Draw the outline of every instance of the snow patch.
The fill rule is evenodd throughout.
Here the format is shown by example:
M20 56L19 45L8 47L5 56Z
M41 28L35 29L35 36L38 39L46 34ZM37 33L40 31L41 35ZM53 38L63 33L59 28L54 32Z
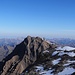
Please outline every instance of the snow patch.
M72 61L68 60L66 64L62 65L65 66L67 66L73 63L75 63L75 60Z
M56 50L65 50L63 51L67 50L65 51L70 51L75 49L74 47L66 46L62 47L57 47Z
M50 53L48 52L50 51L47 50L43 51L43 53Z
M66 62L71 63L75 63L75 60L71 61L69 60Z
M58 52L59 51L54 51L56 52L53 52L52 56L56 55Z
M50 70L44 70L43 66L36 66L37 69L35 70L40 72L38 73L41 75L54 75L50 73L54 70L48 69Z
M53 65L54 65L58 64L61 59L62 58L58 58L58 59L52 61Z
M43 71L43 66L36 66L36 72L39 71Z
M66 68L61 72L58 73L58 75L71 75L74 71L75 73L75 69L71 68L72 67L68 67Z
M47 70L49 71L44 71L39 73L39 74L46 75L54 75L50 73L54 70Z
M70 55L68 56L74 57L75 55L75 53L73 52L67 52L59 51L61 52L57 55L61 56L65 54Z

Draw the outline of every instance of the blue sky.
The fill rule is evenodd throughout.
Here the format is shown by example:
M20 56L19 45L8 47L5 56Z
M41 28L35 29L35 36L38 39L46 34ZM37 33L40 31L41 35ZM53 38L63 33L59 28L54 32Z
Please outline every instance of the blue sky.
M0 37L8 37L12 36L10 37L17 36L28 36L26 35L38 36L51 37L56 38L60 37L58 38L75 38L75 0L0 0Z

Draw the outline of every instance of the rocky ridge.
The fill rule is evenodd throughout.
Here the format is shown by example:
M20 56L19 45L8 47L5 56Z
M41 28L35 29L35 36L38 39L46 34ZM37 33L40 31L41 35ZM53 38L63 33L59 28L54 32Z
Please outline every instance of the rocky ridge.
M55 47L49 44L49 43L44 40L43 40L39 37L35 37L27 36L29 37L25 38L23 42L16 46L12 53L7 56L6 58L1 61L3 62L0 62L0 69L1 75L20 75L26 68L35 63L35 62L38 58L42 51L43 52L45 50L54 48Z

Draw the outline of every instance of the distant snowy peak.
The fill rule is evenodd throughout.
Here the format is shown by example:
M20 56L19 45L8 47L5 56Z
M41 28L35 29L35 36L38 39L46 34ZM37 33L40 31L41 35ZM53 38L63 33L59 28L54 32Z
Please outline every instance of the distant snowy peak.
M74 47L67 46L61 47L62 46L58 47L57 46L56 50L65 50L63 51L67 50L65 51L70 51L75 49Z

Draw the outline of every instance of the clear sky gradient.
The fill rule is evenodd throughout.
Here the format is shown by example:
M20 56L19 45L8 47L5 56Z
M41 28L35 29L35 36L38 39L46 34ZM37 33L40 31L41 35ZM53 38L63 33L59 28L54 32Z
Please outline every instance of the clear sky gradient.
M28 36L26 35L39 36L50 37L57 38L55 37L64 38L75 38L75 0L0 0L0 37L2 36L6 37L5 36L11 37L9 36Z

